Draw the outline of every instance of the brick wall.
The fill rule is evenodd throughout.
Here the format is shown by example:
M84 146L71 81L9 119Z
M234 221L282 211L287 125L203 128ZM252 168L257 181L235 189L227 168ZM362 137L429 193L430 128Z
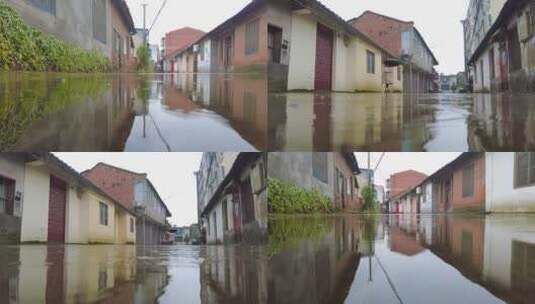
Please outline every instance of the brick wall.
M456 168L453 174L453 185L452 202L451 206L453 210L456 210L470 208L476 210L480 208L484 210L485 192L485 167L484 156L480 156L477 158L466 162ZM474 195L467 197L463 197L463 170L472 163L474 163L474 175L475 179L474 184Z
M390 197L394 197L417 185L423 181L428 176L424 174L413 170L401 172L392 175L390 178Z
M188 27L185 27L168 33L165 36L165 51L164 56L168 56L174 52L188 46L199 39L205 34L203 31Z
M86 177L125 207L130 209L134 207L134 186L135 182L145 179L145 175L132 173L102 164L97 164L94 168L82 173Z
M402 42L401 33L404 30L413 26L413 22L404 22L369 12L365 12L362 16L357 19L350 22L350 24L370 37L374 41L394 55L399 56L401 55Z
M346 186L350 188L348 196L346 187L344 194L346 200L342 201L342 196L338 194L338 187L340 186L335 183L335 206L339 208L350 209L359 209L363 206L358 196L358 189L355 188L353 172L342 154L337 152L335 155L335 165L338 169L344 176Z

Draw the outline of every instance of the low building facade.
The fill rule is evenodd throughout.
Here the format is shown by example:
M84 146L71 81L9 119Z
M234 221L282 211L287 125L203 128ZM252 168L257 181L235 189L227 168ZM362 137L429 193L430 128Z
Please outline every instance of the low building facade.
M532 16L535 12L535 5L532 1L524 0L518 1L508 0L504 5L496 19L472 55L467 61L468 68L473 74L472 84L475 92L498 92L531 93L535 92L535 48L534 44L535 38L535 20Z
M60 1L53 0L43 1L7 0L6 3L14 8L21 16L26 23L45 33L53 35L62 40L88 50L96 50L109 58L117 69L124 70L132 69L135 63L132 36L136 31L128 6L124 0L82 0Z
M153 245L161 244L169 227L166 218L171 216L170 212L153 185L144 173L137 173L103 163L99 163L92 168L83 172L83 175L116 200L124 208L135 214L137 218L134 230L136 234L137 243L141 245Z
M486 192L486 198L485 211L498 213L501 212L535 212L535 174L531 168L535 167L535 153L526 152L510 153L489 152L485 154Z
M46 153L2 153L0 157L0 226L7 232L0 235L0 240L12 243L45 243L49 242L60 243L74 243L81 244L96 243L119 244L135 243L136 237L133 228L136 221L135 214L124 208L116 201L95 185L53 155Z
M430 178L434 185L433 192L433 202L438 212L484 212L485 208L485 157L484 153L472 153L468 152L462 154L457 158L433 174Z

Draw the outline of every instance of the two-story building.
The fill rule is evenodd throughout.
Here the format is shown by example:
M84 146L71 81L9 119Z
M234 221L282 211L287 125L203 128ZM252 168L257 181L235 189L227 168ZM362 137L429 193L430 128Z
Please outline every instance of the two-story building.
M207 152L203 154L200 170L196 173L200 224L207 243L214 244L238 242L242 241L248 243L261 243L267 239L267 153L253 153Z
M467 61L468 69L473 77L472 82L475 92L494 92L533 93L535 89L535 79L534 75L535 69L535 48L534 44L535 40L535 5L533 1L525 0L514 1L510 0L504 4L490 27Z
M48 242L85 244L90 243L108 243L123 244L136 242L135 228L136 216L133 212L125 208L117 201L54 155L47 153L1 153L0 158L0 242L44 243Z
M45 33L53 35L62 40L88 50L97 50L110 59L116 68L122 70L132 70L135 64L132 35L136 33L134 23L127 4L124 0L77 0L63 1L49 0L45 1L7 0L6 3L14 8L21 16L26 23Z
M137 218L135 230L136 234L137 243L141 245L148 245L161 244L169 228L168 226L167 219L171 214L158 192L145 173L138 173L103 163L99 163L92 168L81 173L111 197L118 201L122 207L136 214Z
M350 24L368 37L381 47L385 49L396 58L400 58L403 64L402 71L403 92L410 93L425 93L434 90L434 83L438 79L433 67L439 64L438 62L422 35L415 26L413 22L402 21L394 18L369 11L365 11L362 15L349 21Z

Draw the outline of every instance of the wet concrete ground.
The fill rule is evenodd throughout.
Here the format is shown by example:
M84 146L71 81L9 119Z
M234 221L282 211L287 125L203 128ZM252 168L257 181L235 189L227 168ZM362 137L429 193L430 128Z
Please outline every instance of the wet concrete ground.
M271 93L269 99L269 151L331 151L335 150L356 151L433 151L441 152L454 151L521 151L535 149L535 95L451 94L427 94L413 95L391 94L309 93Z
M0 151L110 151L248 151L265 150L267 145L267 80L255 75L211 75L177 74L135 75L131 74L91 75L32 73L0 73L0 136Z
M271 224L272 236L281 232L282 245L278 245L274 255L270 259L269 297L279 303L507 303L535 303L535 216L490 216L484 217L391 215L393 216L360 218L355 216L315 217L281 219Z

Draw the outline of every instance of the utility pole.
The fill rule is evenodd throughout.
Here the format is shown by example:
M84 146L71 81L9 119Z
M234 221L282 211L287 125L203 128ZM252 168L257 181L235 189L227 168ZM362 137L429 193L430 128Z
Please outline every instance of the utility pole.
M366 153L368 154L368 185L372 186L371 185L371 152Z
M146 19L146 8L148 4L146 3L142 3L143 11L143 38L144 46L148 45L147 44L147 36Z

